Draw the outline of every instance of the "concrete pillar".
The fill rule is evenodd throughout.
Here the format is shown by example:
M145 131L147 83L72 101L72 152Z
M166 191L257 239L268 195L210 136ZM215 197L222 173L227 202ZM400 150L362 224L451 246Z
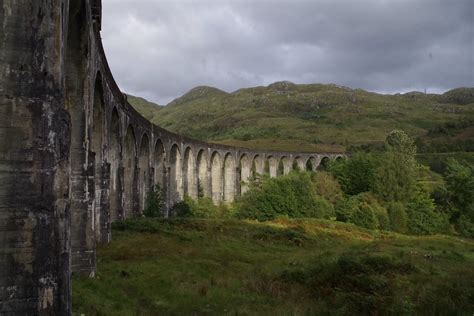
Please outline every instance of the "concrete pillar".
M271 156L268 160L269 166L269 171L270 177L277 177L278 173L278 161L276 158L272 157Z
M222 200L223 177L223 168L220 157L219 153L214 153L211 158L211 187L212 199L215 204L219 204Z

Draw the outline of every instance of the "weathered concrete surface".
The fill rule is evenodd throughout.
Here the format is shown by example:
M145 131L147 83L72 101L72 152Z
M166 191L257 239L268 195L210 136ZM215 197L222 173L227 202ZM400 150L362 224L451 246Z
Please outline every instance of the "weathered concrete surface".
M69 198L68 193L69 141L70 119L64 108L63 64L64 42L63 26L65 21L60 8L65 5L64 1L35 1L5 0L0 3L0 206L0 315L68 314L70 306Z
M113 221L141 215L147 196L154 185L159 183L166 193L167 205L164 216L169 216L169 209L186 194L196 199L199 187L217 203L229 203L248 188L245 183L255 173L269 173L272 177L287 173L293 168L316 170L325 159L335 159L343 155L328 153L300 153L259 151L206 143L176 135L150 123L131 107L117 86L110 72L100 38L101 0L45 0L39 1L3 0L0 5L0 260L0 315L70 315L71 271L94 277L96 270L96 244L109 242L112 238L110 227Z

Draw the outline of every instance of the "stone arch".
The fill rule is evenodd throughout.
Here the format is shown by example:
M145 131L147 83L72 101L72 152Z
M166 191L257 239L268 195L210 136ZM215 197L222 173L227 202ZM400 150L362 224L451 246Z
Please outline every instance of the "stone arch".
M309 157L306 163L306 170L309 171L315 172L317 170L318 162L316 158L312 156L313 157Z
M104 153L105 119L102 82L100 73L97 73L93 92L92 117L92 127L90 137L90 142L91 162L93 166L93 179L94 183L93 206L96 239L103 242L109 241L109 208L104 204L105 186Z
M70 204L71 222L76 223L71 226L71 235L72 271L86 274L94 275L95 258L93 252L95 248L94 223L94 211L88 197L93 195L91 188L87 186L88 172L88 156L86 146L85 88L87 71L88 41L88 27L85 1L72 1L69 5L68 28L65 63L65 107L71 118L70 166L71 170L70 181Z
M110 213L110 221L113 222L122 218L121 209L121 192L119 175L120 165L120 118L117 109L113 107L110 123L108 130L108 162L110 165L109 201Z
M329 157L326 156L322 158L317 168L317 170L322 171L326 171L328 169L330 161Z
M181 153L179 150L178 145L174 144L171 148L170 153L170 157L169 161L170 165L170 179L169 184L170 182L169 192L170 206L172 206L183 199L183 188L182 165L182 159Z
M286 175L290 173L292 169L292 164L291 160L287 157L282 157L280 160L281 163L283 168L283 175Z
M139 149L138 164L138 182L139 204L139 212L142 213L146 206L146 202L149 191L150 185L150 150L150 144L148 135L145 132L142 137L141 142Z
M202 194L207 197L210 197L211 195L210 189L210 185L208 173L208 158L205 150L203 149L202 149L198 152L197 159L198 177L197 181L198 191L198 194ZM199 192L201 189L203 191Z
M263 158L259 155L255 155L253 159L252 166L252 173L255 177L258 174L263 175L265 171L265 162Z
M222 175L222 166L220 154L218 152L214 152L211 157L211 188L212 198L213 202L217 204L221 202L222 202L222 184L223 180Z
M268 172L271 178L272 177L277 177L278 175L279 162L275 157L271 156L269 156L267 160L268 168Z
M292 168L293 170L297 170L304 171L306 168L306 164L303 158L302 158L298 156L296 157L295 157L293 161Z
M252 168L251 163L249 157L245 154L241 156L239 164L240 174L240 179L241 183L240 186L240 190L241 194L244 194L248 189L248 183L251 176L251 170Z
M153 181L155 186L159 186L162 190L164 192L166 192L165 182L165 176L166 172L165 168L166 156L163 143L160 139L158 139L155 144L154 153L154 175L153 177L154 181Z
M227 153L224 160L224 181L223 198L225 202L233 202L235 198L236 190L236 165L234 157L231 153Z
M136 191L135 186L136 155L136 140L134 130L132 126L133 125L129 125L126 132L125 141L123 151L123 156L124 180L123 187L124 185L123 196L123 205L124 209L123 213L125 219L133 216L135 205L135 195Z
M183 175L185 194L196 200L198 196L197 180L196 173L196 164L194 154L191 148L187 147L185 151L183 168L184 173Z

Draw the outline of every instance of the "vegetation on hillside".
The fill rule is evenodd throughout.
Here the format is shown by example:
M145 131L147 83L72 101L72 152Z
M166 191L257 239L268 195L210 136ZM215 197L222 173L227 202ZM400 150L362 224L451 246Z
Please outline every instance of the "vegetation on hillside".
M370 229L390 230L417 235L426 235L440 233L455 233L474 238L474 166L466 162L459 162L453 159L448 161L444 177L436 178L430 170L416 161L416 146L412 138L401 131L392 131L387 137L383 149L371 152L357 152L349 159L334 161L327 166L328 171L308 172L296 170L287 175L274 178L264 175L254 174L248 185L248 191L238 198L234 203L215 206L210 199L201 195L196 201L186 197L172 209L171 216L180 217L217 218L237 218L263 221L274 220L282 216L290 218L307 218L330 219L350 223Z
M425 152L432 145L431 136L435 137L433 141L449 144L452 138L458 139L457 145L446 146L445 150L462 150L466 146L472 147L474 108L474 88L462 88L449 91L441 95L416 93L384 95L333 85L314 84L298 85L288 82L278 82L265 87L248 88L229 93L210 87L197 87L154 113L144 112L146 117L155 123L172 131L188 136L204 140L251 148L300 151L345 151L354 146L383 143L384 135L395 129L402 129L413 137L420 137L420 149ZM440 127L456 125L458 130L452 130L441 138L436 132Z
M444 236L429 236L415 237L365 229L349 224L324 220L300 219L296 220L282 219L264 223L236 220L189 219L162 220L153 219L136 219L113 224L113 243L98 248L98 271L96 279L75 276L73 280L73 310L76 315L238 315L311 315L324 314L345 315L364 314L383 315L387 314L468 315L474 310L474 245L473 241Z
M143 98L134 96L132 95L126 94L127 101L142 115L148 120L152 120L158 111L163 108L163 107L155 103L149 101Z

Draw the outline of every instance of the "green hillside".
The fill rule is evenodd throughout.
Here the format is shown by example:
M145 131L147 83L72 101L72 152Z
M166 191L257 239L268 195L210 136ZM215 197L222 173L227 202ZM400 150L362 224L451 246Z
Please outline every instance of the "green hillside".
M393 129L402 129L412 136L417 137L427 135L429 131L445 124L470 121L474 118L474 88L463 88L452 90L441 95L413 92L405 94L385 95L333 85L313 84L298 85L288 82L278 82L265 87L248 88L229 93L210 87L197 87L159 110L137 106L138 110L155 123L165 128L178 133L203 140L252 148L283 150L322 151L345 151L351 146L382 142L386 134ZM462 137L474 136L472 123Z
M152 120L156 114L163 107L155 103L149 101L143 98L134 96L129 94L126 94L127 99L130 104L139 112L146 118L149 120Z
M389 232L368 230L340 222L306 219L294 220L282 219L272 222L258 223L250 221L185 219L173 220L137 219L114 224L114 242L98 248L98 273L96 278L75 276L73 282L73 308L75 315L419 315L470 315L474 309L474 244L472 240L449 236L407 236Z

